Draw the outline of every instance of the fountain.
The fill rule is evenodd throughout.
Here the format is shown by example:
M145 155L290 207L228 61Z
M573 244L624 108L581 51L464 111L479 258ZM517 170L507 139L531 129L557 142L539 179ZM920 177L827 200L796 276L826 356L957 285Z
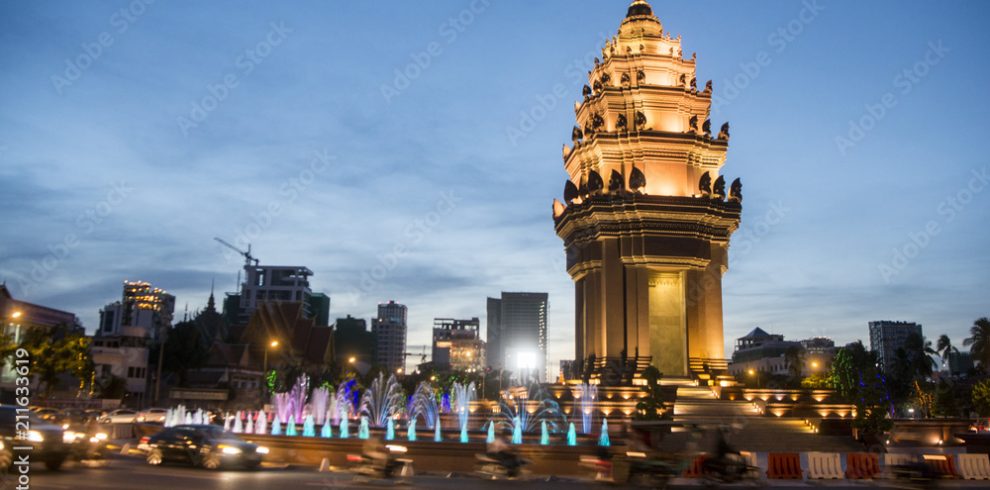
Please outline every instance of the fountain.
M512 444L522 444L522 422L519 416L516 416L513 421L513 427L512 438L511 440Z
M395 436L394 423L392 418L388 418L386 426L386 434L385 438L388 442L394 440Z
M184 424L189 425L193 424L193 421L192 414L186 411L184 419Z
M307 396L309 392L309 377L304 374L299 376L289 393L290 400L291 414L295 416L295 420L301 420L304 415L303 413Z
M352 379L350 382L340 384L331 403L332 408L331 415L335 423L339 423L341 419L341 414L343 414L343 418L346 418L353 409L353 405L351 401L352 392L351 389L355 383Z
M599 446L606 447L610 446L610 441L608 432L608 428L607 419L603 418L600 437L599 436L598 444Z
M555 434L562 433L566 424L566 419L558 404L551 395L538 385L534 385L527 390L529 396L523 396L512 398L502 398L499 403L499 409L500 425L514 431L518 429L525 433L535 433L539 428L541 423L545 421L548 427L548 432Z
M549 445L549 435L547 429L547 424L545 419L541 423L541 430L540 445Z
M313 389L310 399L310 411L314 414L315 418L314 422L317 424L323 424L328 410L328 404L330 397L330 390L326 387L318 387Z
M370 435L368 418L366 416L362 416L360 419L358 434L359 439L366 440L368 439Z
M578 393L578 398L574 401L577 406L580 402L580 407L575 406L575 409L580 411L582 418L582 432L586 434L590 434L593 428L593 418L595 407L595 401L598 395L598 389L597 385L592 385L584 383L577 387Z
M440 410L437 399L435 389L429 382L421 382L417 386L413 394L409 410L408 418L411 422L422 416L424 422L429 428L433 428L434 422L438 417Z
M442 442L441 422L438 414L434 425L434 442Z
M489 420L488 425L487 432L486 443L493 443L495 440L495 424L494 420Z
M243 424L241 418L242 413L238 412L234 417L233 427L232 428L232 432L238 434L243 433Z
M470 414L470 403L476 398L476 390L473 382L465 385L455 381L452 387L454 409L458 417L460 428L460 441L464 443L468 442L467 430L467 426Z
M416 442L416 418L412 418L408 421L407 432L407 437L408 441L412 442Z
M393 375L386 380L383 373L379 375L362 395L359 411L362 415L366 416L373 425L378 428L384 427L389 419L402 412L404 396L399 384Z
M255 426L255 433L259 435L265 435L267 432L267 415L263 410L259 410L257 417L257 422Z
M290 414L288 420L286 424L285 435L288 436L297 436L296 423L295 414Z
M272 423L271 435L275 436L282 435L281 424L278 414L276 414Z
M344 417L340 419L339 424L339 430L340 438L345 439L349 438L349 423L347 415L347 410L345 407L344 412Z
M570 423L568 428L567 435L567 446L577 446L576 437L576 430L574 424Z
M303 437L315 437L315 420L313 414L309 414L305 416L303 427Z
M245 429L244 428L245 433L249 434L253 434L254 432L254 419L249 413L246 419L247 419L247 423Z
M224 432L229 432L231 429L231 421L234 417L228 414L224 416Z
M321 438L332 438L332 428L331 421L328 417L324 422L322 426L321 433Z

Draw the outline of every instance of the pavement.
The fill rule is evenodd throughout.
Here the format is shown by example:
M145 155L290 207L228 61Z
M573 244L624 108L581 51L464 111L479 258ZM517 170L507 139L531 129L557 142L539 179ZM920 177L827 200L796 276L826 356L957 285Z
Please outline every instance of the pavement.
M266 464L261 469L252 471L238 470L211 471L184 466L172 465L153 467L136 457L115 457L98 466L69 463L60 471L52 472L40 466L32 466L30 488L47 489L119 489L182 490L205 489L252 490L293 488L304 489L399 488L457 489L531 488L545 490L569 490L623 488L628 486L597 482L589 479L530 477L510 482L483 480L469 473L450 475L422 475L396 480L370 480L342 472L319 472L316 468ZM768 481L763 480L722 486L726 488L750 489L756 487L778 490L806 490L826 488L887 489L921 488L900 482L879 481L875 482L830 481L820 482L788 481ZM939 482L939 489L981 489L990 488L990 482L958 481ZM667 488L675 490L708 490L699 480L679 479L671 480ZM0 490L19 488L14 474L0 475Z

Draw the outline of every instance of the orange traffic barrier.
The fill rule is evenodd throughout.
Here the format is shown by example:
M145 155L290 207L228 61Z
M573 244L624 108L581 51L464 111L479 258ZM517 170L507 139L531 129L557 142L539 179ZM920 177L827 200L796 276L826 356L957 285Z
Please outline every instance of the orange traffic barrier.
M871 453L849 453L846 457L846 478L853 479L872 479L877 477L880 473L879 459L877 454Z
M699 478L703 476L704 472L703 470L704 466L704 462L706 458L704 455L700 455L694 458L692 463L684 472L683 476L687 478Z
M768 468L766 473L768 479L803 479L803 472L801 466L799 453L768 453Z
M952 458L945 455L923 455L925 463L935 472L944 478L954 478L957 476Z

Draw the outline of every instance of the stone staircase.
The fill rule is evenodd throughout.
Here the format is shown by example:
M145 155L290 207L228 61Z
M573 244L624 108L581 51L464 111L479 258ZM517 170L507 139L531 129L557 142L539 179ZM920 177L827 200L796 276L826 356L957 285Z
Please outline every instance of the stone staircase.
M674 421L686 425L731 425L735 427L728 437L730 443L740 450L758 452L808 451L847 452L863 450L850 436L827 436L818 434L800 418L765 416L753 403L742 400L734 401L719 399L709 387L683 384L678 386L674 409ZM676 445L676 440L687 435L679 436L675 433L672 443Z

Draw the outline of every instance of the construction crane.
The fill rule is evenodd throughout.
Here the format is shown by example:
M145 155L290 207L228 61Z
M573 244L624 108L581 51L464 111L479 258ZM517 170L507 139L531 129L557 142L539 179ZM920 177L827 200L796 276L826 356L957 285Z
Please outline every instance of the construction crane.
M417 346L407 346L410 348L420 347L423 351L421 353L403 352L403 357L416 356L420 356L420 362L425 364L427 356L426 352L428 345L419 345Z
M238 248L230 243L218 237L214 237L215 240L225 246L237 252L245 258L245 266L250 266L253 260L255 266L259 265L259 260L251 255L251 246L252 245L248 244L247 251L243 251Z

